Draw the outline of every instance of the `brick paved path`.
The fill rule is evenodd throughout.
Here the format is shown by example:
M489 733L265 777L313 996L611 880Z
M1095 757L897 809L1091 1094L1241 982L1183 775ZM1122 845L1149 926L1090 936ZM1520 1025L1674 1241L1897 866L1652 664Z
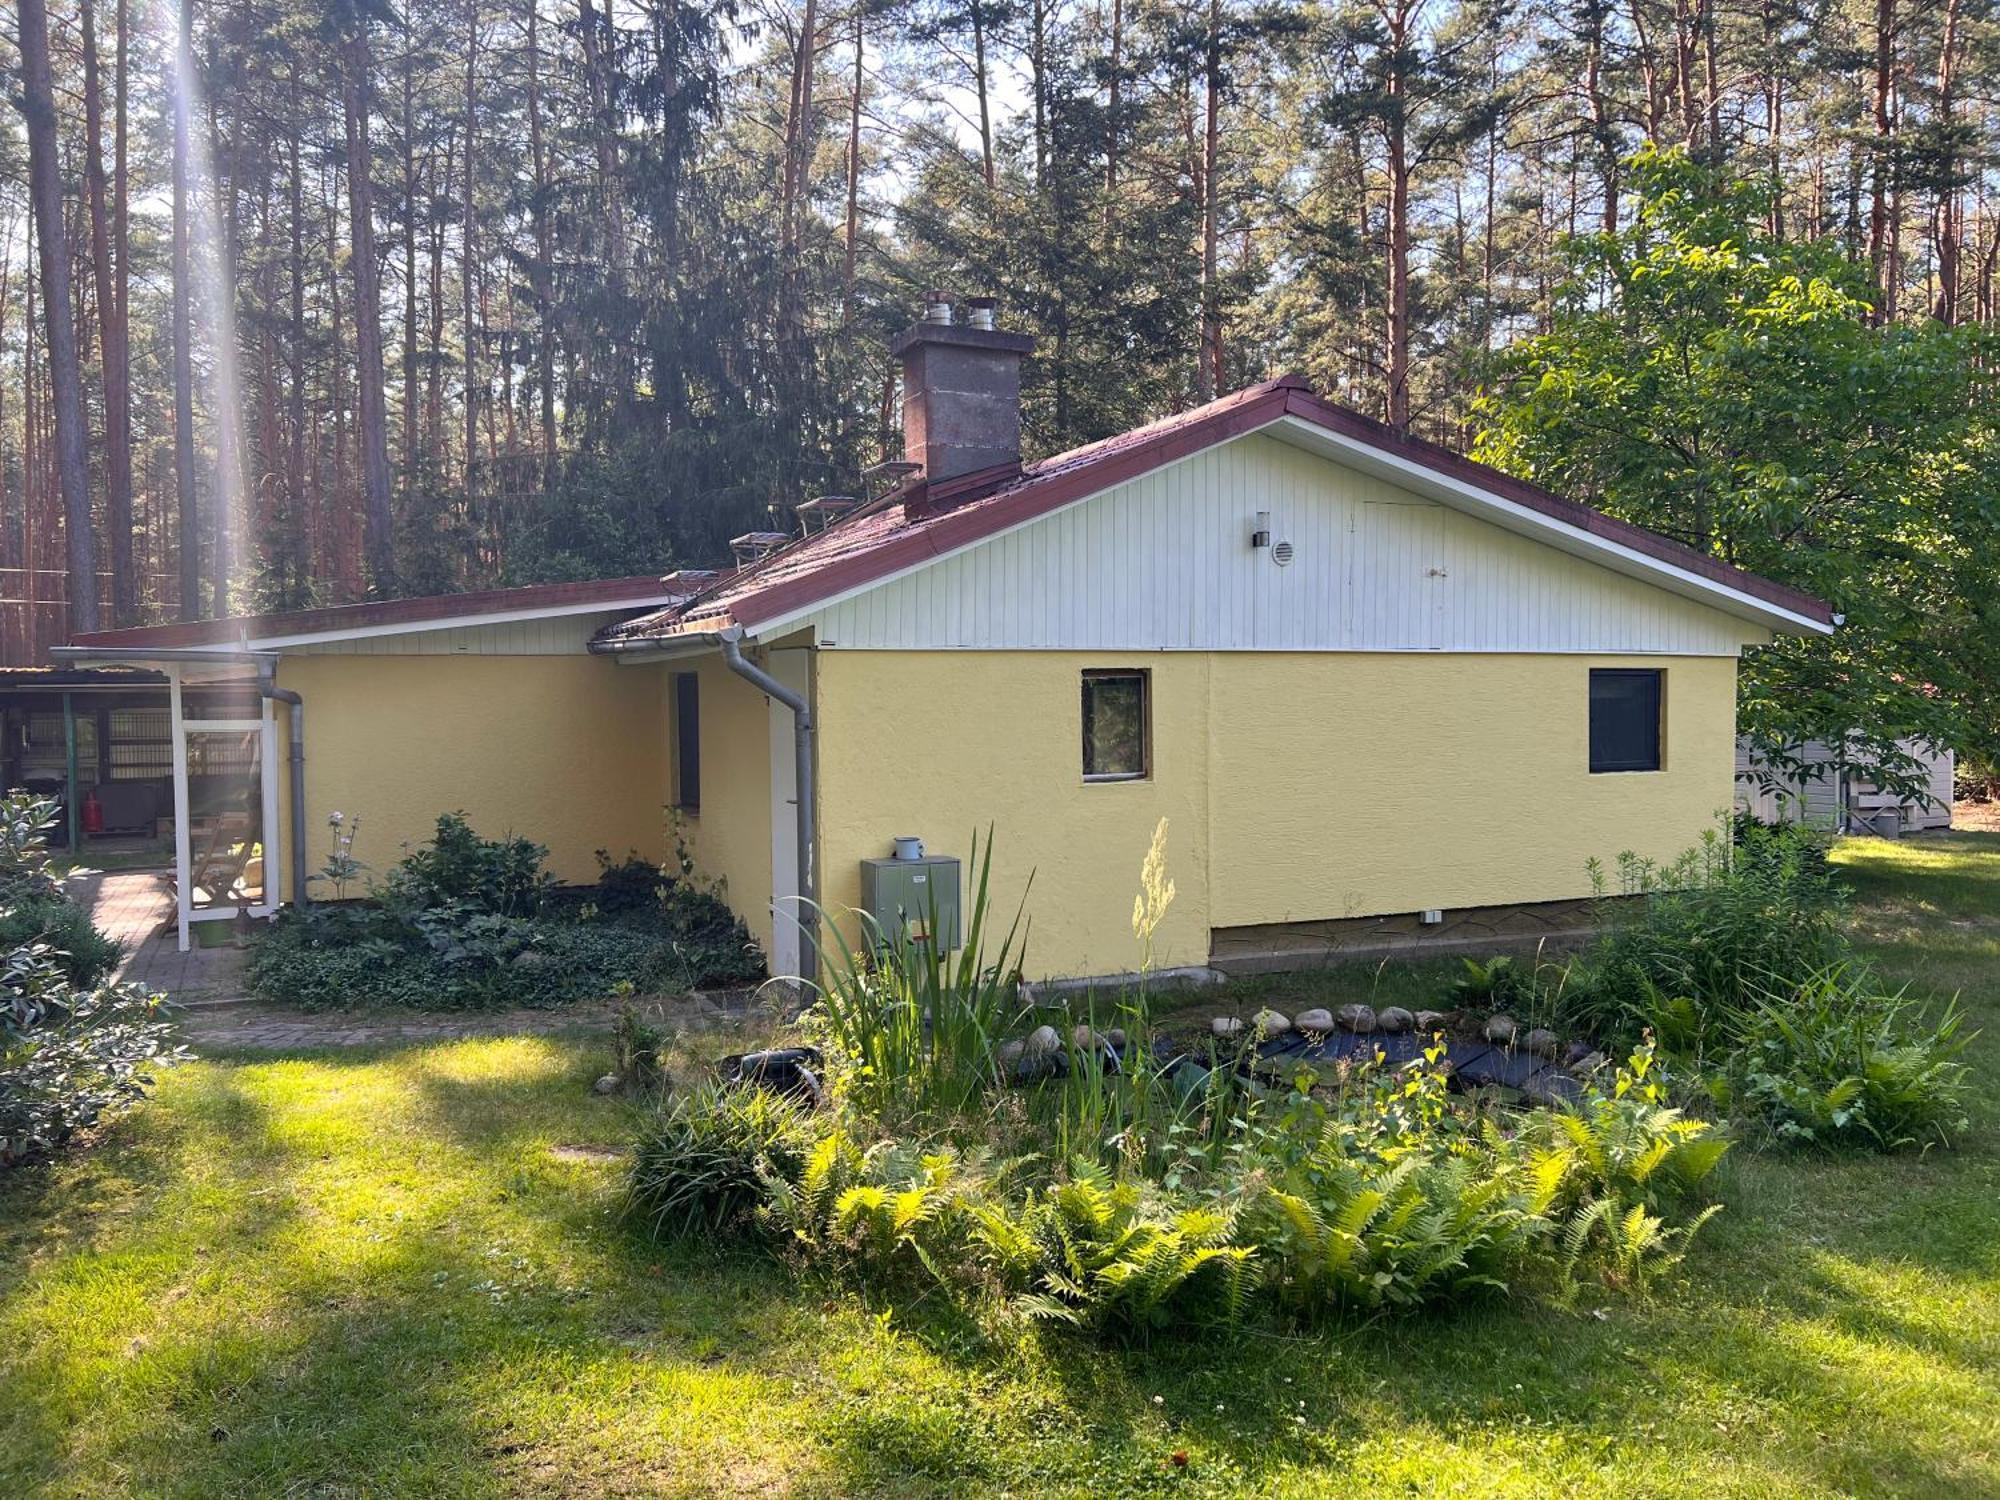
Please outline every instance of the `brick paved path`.
M195 946L185 953L178 952L169 872L142 870L106 872L74 878L67 889L90 913L95 926L121 944L127 954L115 977L167 994L182 1005L241 1000L244 951L229 945L207 948Z

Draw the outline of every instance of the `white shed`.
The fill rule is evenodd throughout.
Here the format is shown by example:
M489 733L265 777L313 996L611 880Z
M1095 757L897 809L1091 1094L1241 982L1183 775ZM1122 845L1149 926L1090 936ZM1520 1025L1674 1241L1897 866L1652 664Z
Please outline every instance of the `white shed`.
M1827 769L1798 788L1773 789L1757 780L1756 764L1748 741L1739 737L1736 752L1737 804L1765 822L1797 821L1839 832L1882 829L1884 815L1895 814L1901 833L1951 827L1952 819L1955 752L1915 741L1902 741L1902 747L1927 766L1928 796L1922 800L1898 797L1877 788L1860 769L1850 768L1844 775L1834 767L1834 756L1825 742L1808 742L1802 758Z

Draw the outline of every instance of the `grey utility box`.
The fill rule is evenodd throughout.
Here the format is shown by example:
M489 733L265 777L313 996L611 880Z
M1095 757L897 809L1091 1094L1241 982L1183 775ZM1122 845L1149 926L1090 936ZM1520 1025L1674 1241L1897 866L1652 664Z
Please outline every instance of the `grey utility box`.
M955 951L961 944L960 860L952 856L928 856L913 860L882 858L861 861L862 908L871 915L886 940L901 929L914 942L923 942L934 936L940 951Z

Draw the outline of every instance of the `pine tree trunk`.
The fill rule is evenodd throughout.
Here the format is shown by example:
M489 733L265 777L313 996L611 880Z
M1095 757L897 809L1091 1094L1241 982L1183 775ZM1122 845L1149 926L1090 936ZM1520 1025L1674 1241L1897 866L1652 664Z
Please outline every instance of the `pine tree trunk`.
M130 459L128 369L120 317L120 300L112 252L109 197L102 147L103 111L92 0L83 0L80 13L84 70L86 170L92 259L96 290L105 415L106 520L112 576L112 618L117 626L133 623L136 613L132 558L132 499Z
M1218 282L1219 126L1221 83L1221 0L1209 0L1204 72L1204 113L1202 155L1199 348L1196 387L1199 398L1206 401L1221 393L1222 344Z
M395 555L387 448L378 274L374 237L370 126L372 61L367 20L359 17L345 39L342 87L345 127L354 308L357 419L363 489L363 523L366 552L373 585L380 592L394 589Z
M1410 168L1404 111L1406 103L1405 55L1409 43L1409 7L1401 4L1392 12L1389 39L1388 111L1385 124L1388 194L1386 231L1387 247L1386 326L1387 346L1387 420L1396 430L1407 430L1410 418L1410 294L1409 285L1410 229Z
M127 538L131 521L133 426L130 369L130 315L129 270L131 257L129 223L128 70L130 30L128 0L115 0L114 105L112 191L112 238L115 256L114 283L117 365L123 396L118 402L106 401L109 409L107 440L122 453L127 501ZM147 593L145 562L134 559L129 582L134 603L133 621ZM114 574L119 529L113 521ZM149 506L158 498L155 490L149 499Z
M468 499L474 487L480 411L478 355L479 332L476 314L477 219L476 214L477 170L477 78L476 63L479 47L479 0L468 0L467 56L464 80L464 194L462 231L461 300L464 384L464 476Z
M1896 317L1895 293L1888 268L1888 249L1891 185L1891 161L1894 133L1892 111L1894 82L1896 17L1895 0L1876 0L1876 35L1873 110L1875 133L1871 183L1871 207L1869 223L1869 255L1881 301L1877 320L1891 323Z
M1957 125L1957 58L1962 0L1946 0L1936 91L1941 158L1937 166L1938 196L1933 215L1937 292L1933 315L1948 326L1959 321L1961 236L1961 201L1955 132Z
M849 109L843 244L843 329L852 330L855 314L855 289L858 251L860 159L862 103L864 91L865 7L861 0L856 0L853 16L853 61L852 90Z
M305 304L306 265L304 243L304 214L300 130L295 125L289 136L289 269L290 273L288 427L287 483L289 519L298 565L307 578L318 577L314 549L317 539L306 491L306 388L308 379ZM297 86L296 69L292 85Z
M417 347L417 261L416 256L417 192L413 99L416 46L410 23L411 8L406 5L404 13L404 54L402 70L403 238L404 304L403 310L402 371L403 404L402 433L405 504L412 503L420 484L420 451L418 443L419 397Z
M549 181L542 125L538 13L540 0L527 0L527 91L533 183L532 223L536 257L532 285L537 315L537 365L542 482L545 491L554 489L557 472L554 358L555 335L551 298L552 251L548 205Z
M28 136L30 188L42 230L38 243L56 444L57 472L62 500L66 549L68 623L71 634L94 631L99 623L94 541L90 502L84 399L73 311L68 247L63 226L63 203L57 120L50 67L47 17L43 0L18 0L22 111Z
M970 15L974 47L974 78L978 113L983 181L989 192L995 189L997 180L993 146L987 50L987 17L984 10L984 0L971 0Z
M192 102L184 82L192 78L192 0L179 0L176 81L173 92L172 272L176 498L177 503L179 614L184 621L203 618L200 509L196 480L192 381L191 232L188 201L192 143Z

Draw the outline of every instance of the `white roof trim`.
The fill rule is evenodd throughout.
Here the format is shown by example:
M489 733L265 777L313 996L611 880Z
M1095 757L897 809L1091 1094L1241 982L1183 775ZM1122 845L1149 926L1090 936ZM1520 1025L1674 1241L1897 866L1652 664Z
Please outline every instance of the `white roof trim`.
M228 655L251 651L282 651L288 648L433 631L463 629L541 619L647 611L660 608L686 596L662 594L617 601L599 601L488 612L281 635L253 636L246 634L235 640L174 649L181 652Z

